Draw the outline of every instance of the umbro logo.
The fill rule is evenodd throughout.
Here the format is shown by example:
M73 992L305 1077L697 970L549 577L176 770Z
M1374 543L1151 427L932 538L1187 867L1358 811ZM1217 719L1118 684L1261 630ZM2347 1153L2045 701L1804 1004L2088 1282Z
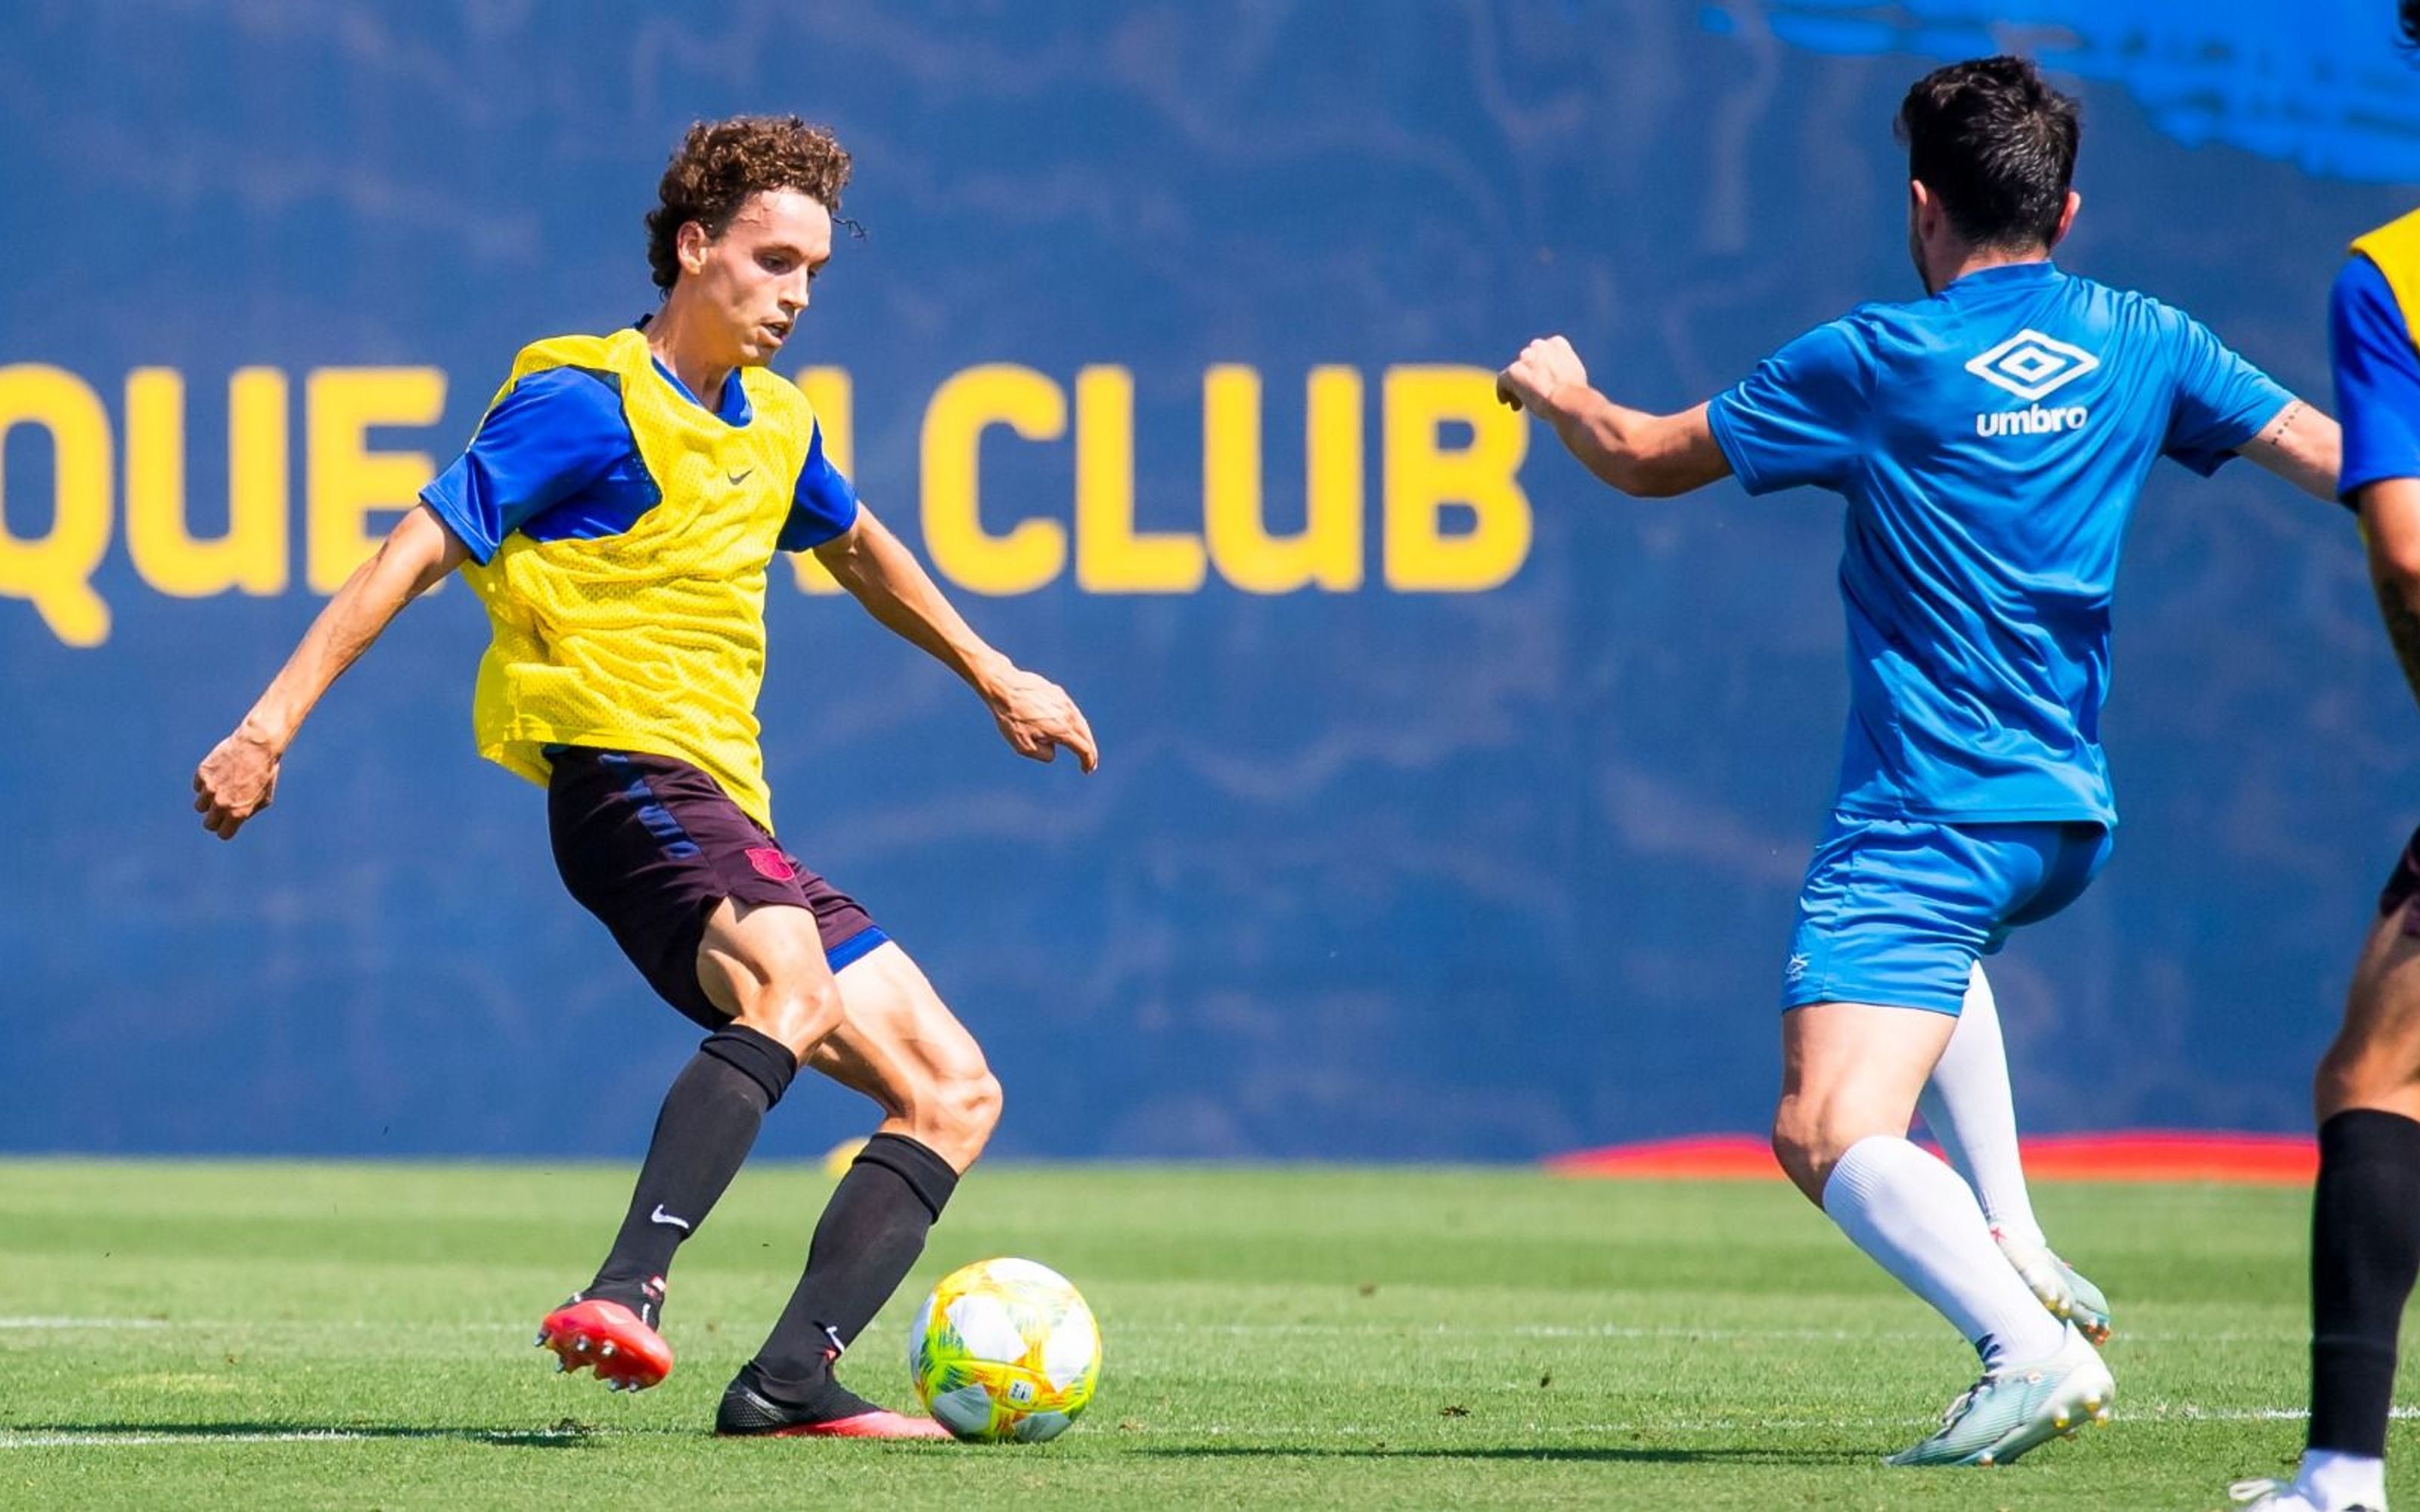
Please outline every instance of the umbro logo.
M2027 328L1964 364L1966 370L2027 403L2036 402L2102 365L2097 356Z

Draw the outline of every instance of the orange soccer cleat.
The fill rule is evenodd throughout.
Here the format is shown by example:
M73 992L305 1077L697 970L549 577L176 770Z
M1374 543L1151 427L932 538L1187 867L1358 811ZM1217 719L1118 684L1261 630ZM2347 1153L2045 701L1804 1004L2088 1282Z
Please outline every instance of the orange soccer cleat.
M558 1371L575 1371L587 1365L613 1389L637 1391L659 1384L670 1375L674 1365L673 1350L650 1323L623 1303L576 1295L542 1319L535 1343L558 1355Z

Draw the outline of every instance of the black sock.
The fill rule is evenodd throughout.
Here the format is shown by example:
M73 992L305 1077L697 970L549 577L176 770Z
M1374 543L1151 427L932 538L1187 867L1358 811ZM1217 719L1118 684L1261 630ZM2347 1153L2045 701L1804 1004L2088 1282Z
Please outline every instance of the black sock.
M784 1405L811 1408L830 1384L831 1362L859 1334L893 1292L923 1250L929 1230L954 1189L958 1176L941 1157L912 1138L879 1133L872 1137L835 1189L814 1230L804 1274L752 1367L756 1390Z
M778 1041L750 1027L735 1025L708 1036L668 1090L623 1225L589 1292L623 1301L665 1273L678 1245L696 1231L739 1168L752 1146L765 1114L779 1100L797 1072L797 1058Z
M2313 1327L2310 1447L2383 1458L2393 1390L2399 1320L2420 1269L2420 1122L2392 1113L2356 1108L2330 1118L2319 1129L2320 1162L2314 1200L2312 1272Z

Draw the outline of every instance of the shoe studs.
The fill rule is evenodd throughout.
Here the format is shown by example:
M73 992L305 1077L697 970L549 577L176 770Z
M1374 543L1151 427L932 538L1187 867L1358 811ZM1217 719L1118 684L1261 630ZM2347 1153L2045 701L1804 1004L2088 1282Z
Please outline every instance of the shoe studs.
M616 1352L616 1345L609 1340L602 1345L598 1352L601 1358L612 1358Z
M548 1345L551 1337L551 1333L542 1330L535 1336L534 1347L543 1348Z

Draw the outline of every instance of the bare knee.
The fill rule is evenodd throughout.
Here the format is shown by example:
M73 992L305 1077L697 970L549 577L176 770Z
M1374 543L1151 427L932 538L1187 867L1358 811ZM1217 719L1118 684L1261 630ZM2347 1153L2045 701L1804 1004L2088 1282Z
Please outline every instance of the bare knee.
M841 1025L843 1009L839 990L830 978L805 983L776 983L764 985L742 1004L737 1022L778 1041L802 1060Z
M1863 1140L1878 1134L1904 1137L1909 1119L1849 1099L1820 1101L1814 1098L1785 1096L1777 1108L1773 1132L1773 1149L1784 1171L1807 1198L1820 1208L1832 1173L1850 1149Z
M939 1082L925 1097L920 1098L909 1115L916 1137L962 1172L980 1156L1000 1119L1003 1102L1002 1086L985 1066L979 1065L967 1073L952 1075Z
M2420 1103L2420 1067L2402 1047L2349 1033L2339 1036L2320 1060L2314 1078L2314 1106L2319 1123L2348 1109L2367 1107L2399 1111Z
M1784 1172L1808 1199L1821 1207L1823 1190L1832 1168L1846 1149L1828 1134L1822 1117L1808 1100L1785 1098L1776 1109L1772 1133L1772 1148Z
M2350 1108L2373 1108L2408 1114L2420 1112L2420 993L2410 970L2358 972L2343 1024L2318 1065L2313 1083L2315 1110L2320 1122ZM2394 943L2398 949L2404 944L2399 934Z
M801 1061L842 1025L844 1012L841 992L828 966L813 913L788 904L746 905L725 898L709 915L697 951L698 982L710 1001L735 1021L783 1043Z
M1885 1005L1835 1002L1809 1005L1783 1015L1784 1075L1774 1124L1774 1148L1786 1172L1807 1198L1820 1206L1832 1170L1857 1142L1877 1134L1904 1137L1922 1088L1955 1030L1955 1019L1946 1015Z
M2369 1108L2420 1118L2420 937L2409 930L2407 918L2400 911L2375 922L2356 966L2341 1026L2314 1076L2314 1103L2320 1122L2352 1108Z
M2342 1045L2339 1041L2320 1059L2313 1078L2313 1101L2315 1122L2322 1123L2348 1107L2356 1105L2362 1081L2356 1061L2338 1053Z
M997 1078L987 1069L963 1082L954 1091L954 1118L964 1131L980 1142L986 1141L998 1123L1002 1111L1004 1097L1002 1087Z

